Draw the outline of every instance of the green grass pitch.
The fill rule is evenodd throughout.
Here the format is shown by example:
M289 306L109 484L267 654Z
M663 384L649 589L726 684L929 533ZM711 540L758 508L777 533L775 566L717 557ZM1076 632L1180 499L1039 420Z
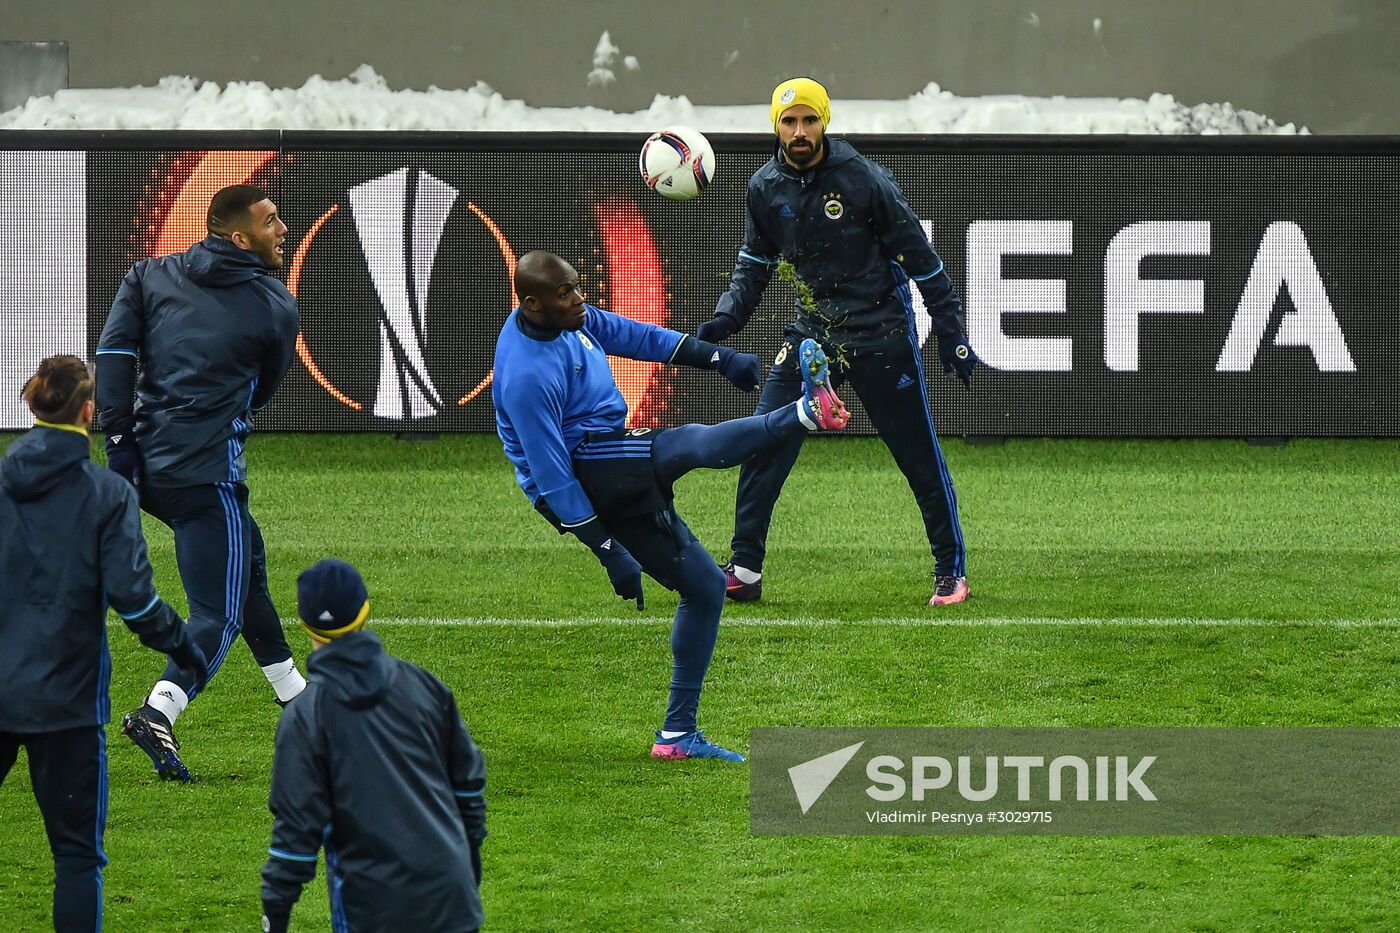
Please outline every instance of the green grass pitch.
M644 614L613 598L604 573L582 546L558 536L528 508L493 437L446 437L434 443L401 443L384 436L263 436L250 445L252 507L268 542L273 594L284 617L293 615L296 572L325 555L352 560L366 575L379 631L390 650L433 670L451 686L488 761L489 828L483 894L492 930L1377 929L1400 927L1400 843L1390 837L1010 837L872 838L752 837L747 830L747 767L714 762L657 763L646 757L669 678L668 624L676 599L649 581ZM721 743L747 750L749 728L783 725L921 726L1396 725L1400 656L1400 456L1393 441L1303 441L1261 449L1233 441L1014 441L997 448L946 442L970 554L971 602L937 613L927 608L931 565L911 494L878 440L841 438L810 441L778 507L762 604L728 607L701 710L701 725ZM177 725L195 785L159 784L141 753L109 728L111 787L106 884L108 930L255 930L259 877L271 826L265 798L277 707L247 651L235 647L220 675ZM0 793L0 931L46 928L52 866L22 758ZM726 556L736 473L698 472L678 484L679 510L717 557ZM117 623L111 627L114 712L136 705L162 665ZM147 521L159 588L183 609L168 530ZM293 929L328 928L324 884L308 888L293 917ZM300 660L307 642L290 633Z

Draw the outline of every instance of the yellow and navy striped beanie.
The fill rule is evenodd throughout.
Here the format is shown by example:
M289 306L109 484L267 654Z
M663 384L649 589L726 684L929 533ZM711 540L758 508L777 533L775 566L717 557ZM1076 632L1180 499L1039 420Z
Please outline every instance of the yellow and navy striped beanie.
M300 574L297 581L299 621L314 641L324 644L363 627L368 618L370 608L365 583L357 570L346 562L333 559L323 559Z
M794 106L801 105L811 106L820 119L824 128L829 124L831 117L830 100L827 90L815 80L805 77L797 77L782 82L773 91L770 110L770 116L776 133L778 121L784 111Z

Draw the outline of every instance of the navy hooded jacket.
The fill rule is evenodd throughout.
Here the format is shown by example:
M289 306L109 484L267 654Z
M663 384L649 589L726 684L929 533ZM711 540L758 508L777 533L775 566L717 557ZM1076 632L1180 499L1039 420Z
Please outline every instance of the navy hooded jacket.
M247 467L243 452L254 413L267 404L290 366L300 325L296 302L283 283L271 275L258 255L211 235L182 253L136 262L122 283L98 343L97 402L103 430L110 436L134 429L148 485L170 487L246 481ZM135 381L135 364L142 364L139 385Z
M911 278L920 289L936 335L965 333L961 304L940 258L933 249L917 217L888 170L864 157L842 139L825 139L826 155L814 168L803 171L789 164L777 154L751 177L748 185L746 232L728 291L720 298L715 313L734 318L737 330L747 324L779 262L788 260L809 290L816 309L806 308L799 293L794 331L853 353L907 332L913 323L899 293Z
M109 684L111 667L106 634L106 612L109 602L146 646L167 653L179 648L185 637L184 624L154 590L135 492L121 477L90 462L88 436L82 429L39 426L15 440L0 461L0 728L7 732L38 733L105 724L110 718Z
M324 846L332 887L333 925L338 929L464 931L477 929L483 921L478 889L480 845L485 836L485 760L464 725L451 691L428 671L387 654L375 633L362 629L340 637L309 655L309 686L285 709L277 730L269 805L275 817L269 856L263 868L262 904L273 929L282 929L302 886L314 877L318 851Z

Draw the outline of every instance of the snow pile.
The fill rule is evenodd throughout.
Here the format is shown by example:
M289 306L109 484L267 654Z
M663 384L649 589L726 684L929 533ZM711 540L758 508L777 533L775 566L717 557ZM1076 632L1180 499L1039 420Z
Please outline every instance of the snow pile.
M616 81L616 74L611 66L622 50L613 44L608 31L603 31L595 48L592 60L593 68L586 77L589 86L606 86ZM628 55L622 59L622 66L629 71L640 70L640 64L636 56Z
M0 115L0 129L290 129L617 132L648 132L669 124L686 124L706 132L766 132L769 124L768 105L696 106L684 96L657 95L647 109L626 114L598 108L532 107L519 100L506 98L483 82L464 90L393 90L371 66L361 65L347 80L329 80L313 75L301 88L271 88L260 82L231 82L222 86L190 77L166 76L156 86L124 89L72 89L36 99ZM1001 96L959 97L933 83L906 100L833 100L833 132L844 134L1022 134L1296 134L1308 131L1226 103L1186 106L1165 94L1154 94L1147 100L1134 99ZM606 70L620 50L600 42L598 70ZM638 67L624 58L625 69Z

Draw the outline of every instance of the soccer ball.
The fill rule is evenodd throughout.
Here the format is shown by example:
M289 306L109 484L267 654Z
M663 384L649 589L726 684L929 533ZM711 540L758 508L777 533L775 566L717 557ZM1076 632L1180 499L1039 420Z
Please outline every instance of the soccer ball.
M716 166L714 151L705 136L693 128L682 126L673 126L661 130L648 137L641 149L639 161L640 173L648 187L667 198L674 200L689 200L697 197L714 178Z

